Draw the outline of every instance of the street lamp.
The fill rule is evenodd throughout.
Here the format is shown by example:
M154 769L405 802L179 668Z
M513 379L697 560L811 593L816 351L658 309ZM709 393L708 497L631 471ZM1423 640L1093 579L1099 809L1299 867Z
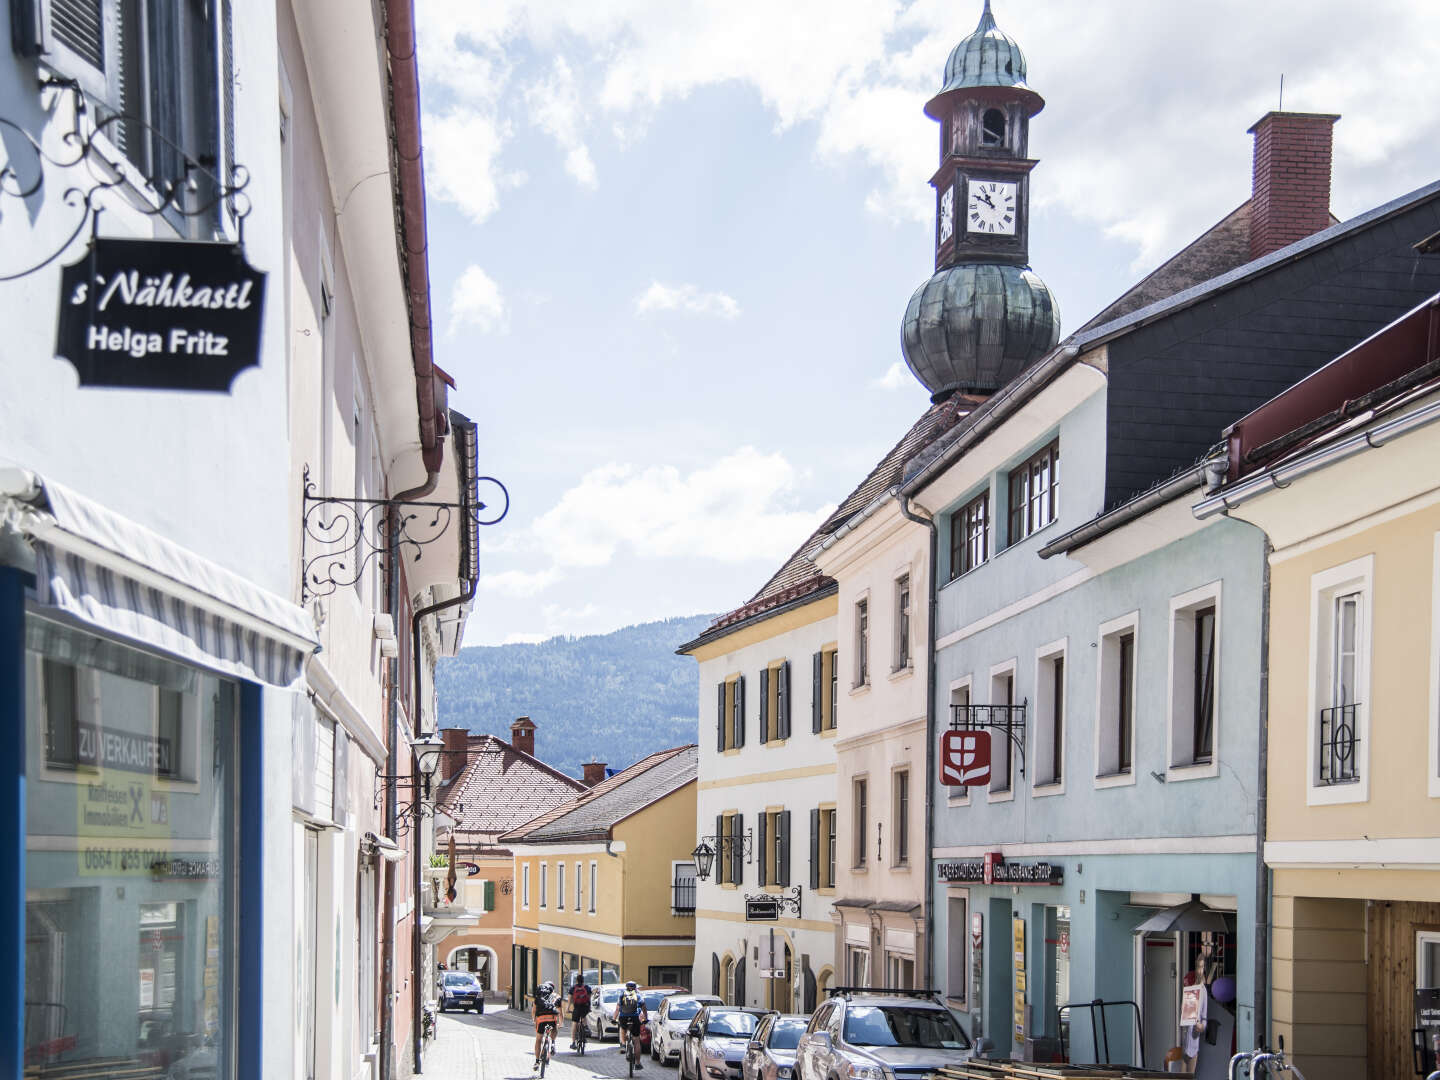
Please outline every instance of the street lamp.
M430 796L430 785L434 774L437 770L444 745L443 740L437 733L431 733L422 737L411 740L410 745L415 757L416 768L423 780L423 795L427 800Z
M695 862L697 878L702 881L707 880L715 859L715 850L702 840L700 844L692 851L692 856Z

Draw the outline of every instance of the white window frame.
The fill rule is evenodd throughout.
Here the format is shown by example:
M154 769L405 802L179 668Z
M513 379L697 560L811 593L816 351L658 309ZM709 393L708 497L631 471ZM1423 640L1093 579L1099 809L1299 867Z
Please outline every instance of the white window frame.
M1436 532L1434 543L1432 590L1432 612L1430 646L1429 733L1429 753L1427 773L1428 794L1432 798L1440 798L1440 532Z
M579 860L574 864L575 876L575 899L574 910L578 913L584 910L583 899L583 863Z
M566 889L566 863L563 861L557 861L557 889L556 887L557 900L556 911L565 911Z
M1216 580L1171 598L1169 605L1169 634L1166 727L1166 781L1177 781L1218 777L1221 746L1222 582ZM1194 741L1194 681L1192 668L1195 648L1194 616L1197 611L1214 606L1214 636L1212 666L1213 694L1212 709L1211 758L1209 762L1177 761L1177 757L1188 753Z
M1058 659L1062 664L1062 689L1059 720L1062 743L1068 743L1068 710L1071 696L1069 689L1071 672L1068 655L1068 635L1041 646L1036 650L1034 673L1034 703L1033 746L1034 768L1032 772L1031 793L1033 797L1046 797L1063 794L1070 771L1062 757L1060 780L1041 780L1042 775L1053 775L1052 747L1054 739L1051 718L1053 711L1053 678L1049 667Z
M539 894L538 903L539 909L543 910L547 909L548 893L547 885L548 879L548 864L543 861L539 863Z
M1421 930L1416 932L1416 944L1415 989L1422 989L1422 970L1424 966L1424 945L1431 943L1440 944L1440 931ZM1432 985L1440 985L1440 970L1432 974L1431 981Z
M948 702L950 706L956 705L955 698L956 692L963 689L966 693L967 703L973 700L973 673L960 678L952 680L949 685L949 697ZM967 787L958 789L947 787L947 807L962 807L969 806L971 802L971 789ZM948 714L944 730L949 730L949 718ZM957 789L964 794L953 794Z
M1015 770L1016 760L1015 750L1009 739L1009 733L1003 730L990 729L991 743L992 783L987 789L987 801L992 803L1013 801L1016 795ZM1017 704L1016 698L1020 696L1017 676L1018 668L1018 657L1013 657L991 667L989 671L990 688L989 703L995 705L995 687L997 680L1007 675L1011 678L1011 704ZM1001 791L993 787L997 762L1003 758L1003 751L1006 745L1012 746L1009 755L1010 770L1007 787Z
M690 866L692 873L692 878L695 882L697 887L697 908L698 906L698 875L693 857L679 860L671 860L670 887L670 909L672 917L681 917L675 906L675 896L679 881L677 874L677 869L682 866ZM689 913L682 917L689 917Z
M529 910L530 904L531 864L528 862L524 862L521 868L521 906L522 910Z
M1307 748L1305 785L1307 805L1332 805L1369 802L1370 720L1374 555L1367 555L1312 575L1310 585L1309 671L1307 698L1306 737ZM1356 631L1356 724L1358 743L1357 782L1325 785L1318 784L1319 742L1319 712L1322 700L1329 702L1329 691L1322 693L1321 680L1328 686L1331 670L1328 654L1333 644L1330 633L1330 616L1335 596L1358 591L1362 597Z
M855 597L852 608L853 624L853 647L852 655L853 673L851 689L852 693L870 689L874 657L870 646L873 641L873 625L874 613L870 604L870 593L868 589ZM864 636L865 648L861 647L862 636L860 618L860 607L864 605L866 615ZM864 676L862 680L861 662L862 654L864 658Z
M589 867L590 891L590 896L588 908L588 914L592 916L596 915L597 911L598 876L598 860L591 860Z
M915 798L913 782L914 776L910 761L892 766L890 773L890 782L891 853L888 866L893 869L907 869L912 866L914 857L914 837L909 827L910 807ZM905 777L906 789L906 810L903 820L899 803L899 778L902 773ZM906 843L906 858L900 859L900 836L903 827Z
M1098 789L1135 785L1139 767L1136 750L1139 724L1138 705L1140 679L1140 613L1138 609L1100 624L1097 641L1098 653L1093 739L1094 787ZM1131 685L1130 767L1128 772L1105 772L1102 767L1102 735L1111 736L1118 721L1118 697L1110 687L1119 659L1119 640L1126 631L1134 636Z
M868 843L869 825L873 821L874 803L868 772L853 774L850 780L851 827L851 872L866 872L869 866ZM858 788L863 782L865 789L865 819L862 826L858 813Z
M915 611L914 578L908 565L895 570L892 580L893 607L892 660L890 674L897 677L913 673L915 665L914 635ZM901 608L902 584L907 597L907 607ZM906 654L901 664L902 650ZM903 624L906 633L900 632Z

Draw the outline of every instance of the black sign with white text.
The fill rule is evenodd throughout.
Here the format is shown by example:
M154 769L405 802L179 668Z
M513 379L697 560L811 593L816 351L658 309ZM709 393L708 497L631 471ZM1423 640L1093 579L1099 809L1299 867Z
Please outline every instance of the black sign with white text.
M247 264L240 246L228 243L96 238L83 259L62 269L56 353L77 368L80 386L195 390L228 392L236 374L260 363L261 326L266 275Z
M968 860L940 862L936 864L937 877L943 882L954 883L1011 884L1020 885L1063 885L1063 866L1042 862L1027 863L1007 862L995 858L988 860Z

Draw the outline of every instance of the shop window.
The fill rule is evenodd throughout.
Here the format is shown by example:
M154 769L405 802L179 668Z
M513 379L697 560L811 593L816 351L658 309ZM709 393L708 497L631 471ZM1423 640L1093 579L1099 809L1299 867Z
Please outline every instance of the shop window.
M149 1062L162 1052L175 1057L205 1048L207 1067L230 1076L234 1062L236 830L238 684L40 617L26 619L25 740L29 750L26 817L31 842L25 849L26 1062L80 1075L111 1075L116 1060ZM206 747L202 766L179 780L174 747ZM158 722L156 702L167 700L165 720Z
M913 988L915 962L913 957L887 952L887 960L886 987L905 990Z
M1169 761L1171 770L1213 766L1215 758L1218 684L1220 584L1216 582L1171 600L1171 636L1169 720ZM1213 768L1201 768L1202 775L1213 775Z
M1354 802L1368 799L1369 710L1372 556L1313 575L1311 584L1312 636L1311 670L1315 673L1310 693L1310 783L1307 798L1310 803Z
M964 1007L966 1002L969 982L968 948L970 940L970 930L968 920L968 897L951 895L947 899L948 933L948 976L946 990L948 998Z
M870 954L868 948L847 945L847 966L850 978L850 986L868 986Z
M1138 613L1132 613L1101 626L1099 648L1099 703L1096 728L1096 773L1098 786L1119 783L1132 783L1135 733L1136 677Z
M1065 690L1066 656L1066 640L1042 647L1037 653L1035 707L1035 786L1040 787L1057 787L1063 784L1064 776L1066 695Z

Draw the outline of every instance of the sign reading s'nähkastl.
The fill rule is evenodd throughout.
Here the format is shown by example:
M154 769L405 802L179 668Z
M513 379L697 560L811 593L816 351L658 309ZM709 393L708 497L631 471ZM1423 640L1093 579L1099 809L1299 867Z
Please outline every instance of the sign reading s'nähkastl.
M236 374L260 363L261 325L266 275L248 264L239 245L224 243L96 238L83 260L62 269L56 352L76 368L81 386L195 390L228 392Z

